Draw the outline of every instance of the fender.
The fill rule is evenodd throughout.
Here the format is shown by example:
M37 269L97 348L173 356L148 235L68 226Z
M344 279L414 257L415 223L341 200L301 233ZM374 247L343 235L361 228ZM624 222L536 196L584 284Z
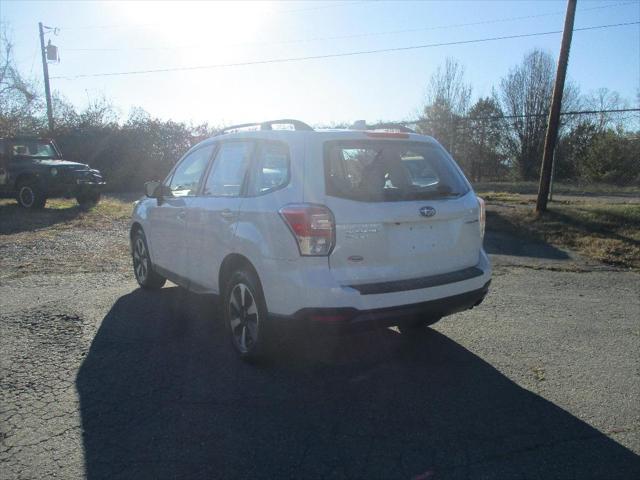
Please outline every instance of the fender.
M263 278L262 273L265 267L263 260L276 258L270 247L270 242L252 223L240 221L237 224L233 244L234 248L232 253L236 253L244 256L251 262L260 278Z
M134 228L137 226L142 229L145 234L151 262L154 263L154 256L155 258L153 243L149 235L146 233L148 229L148 215L147 208L149 205L149 199L143 197L135 202L131 219L129 232L130 238Z

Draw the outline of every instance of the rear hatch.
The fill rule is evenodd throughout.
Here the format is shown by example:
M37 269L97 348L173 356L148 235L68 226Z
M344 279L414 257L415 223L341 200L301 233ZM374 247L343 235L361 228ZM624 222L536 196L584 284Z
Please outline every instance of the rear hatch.
M437 143L393 140L349 140L325 142L324 150L326 197L325 203L333 212L336 225L336 243L328 261L334 277L344 285L412 279L458 271L477 264L482 243L476 198L465 179L448 155Z

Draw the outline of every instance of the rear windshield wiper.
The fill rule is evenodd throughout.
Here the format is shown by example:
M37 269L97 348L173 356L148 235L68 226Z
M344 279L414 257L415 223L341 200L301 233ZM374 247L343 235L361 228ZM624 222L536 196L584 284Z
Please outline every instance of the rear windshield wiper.
M449 186L440 184L435 190L430 189L430 187L422 187L416 186L416 191L413 193L417 193L421 198L434 198L453 197L457 197L463 194L459 192L454 192Z

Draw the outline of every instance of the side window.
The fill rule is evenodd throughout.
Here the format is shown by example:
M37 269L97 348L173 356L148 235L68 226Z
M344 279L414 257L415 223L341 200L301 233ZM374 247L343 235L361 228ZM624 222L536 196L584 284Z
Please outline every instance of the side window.
M289 150L286 144L278 142L266 142L260 146L253 172L253 177L250 188L249 195L254 196L264 194L282 187L288 184L289 180L289 169L290 161Z
M253 142L242 141L222 143L217 154L204 187L204 195L213 196L223 196L236 197L240 195L243 183L246 175L247 169L254 147Z
M212 145L201 148L189 154L183 159L174 172L169 184L169 186L174 196L192 196L196 195L200 180L206 168L214 147Z

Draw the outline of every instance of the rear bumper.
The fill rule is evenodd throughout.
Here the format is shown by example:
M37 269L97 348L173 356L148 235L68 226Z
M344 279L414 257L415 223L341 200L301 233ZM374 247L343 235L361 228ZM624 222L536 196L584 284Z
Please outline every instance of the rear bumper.
M492 272L489 260L485 252L481 251L478 263L472 268L433 277L412 281L410 285L405 285L405 281L398 282L393 281L376 284L374 289L369 285L346 286L335 280L327 264L326 259L315 257L302 258L298 262L275 261L269 264L263 263L257 268L269 312L285 317L295 318L299 311L326 309L345 310L364 312L407 307L448 298L457 298L470 292L481 291L491 279Z
M376 309L364 310L353 308L304 308L290 316L276 315L270 314L271 319L284 322L293 321L302 325L325 325L329 328L348 331L363 328L372 328L394 326L408 320L421 319L436 319L473 308L483 301L488 292L491 281L489 280L481 288L456 295L413 304Z

